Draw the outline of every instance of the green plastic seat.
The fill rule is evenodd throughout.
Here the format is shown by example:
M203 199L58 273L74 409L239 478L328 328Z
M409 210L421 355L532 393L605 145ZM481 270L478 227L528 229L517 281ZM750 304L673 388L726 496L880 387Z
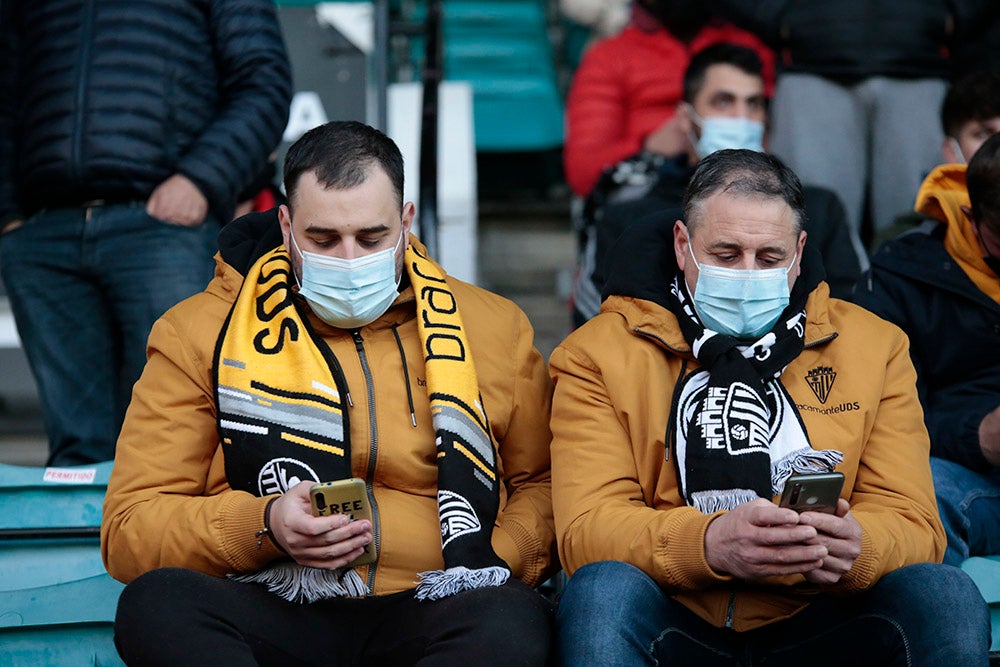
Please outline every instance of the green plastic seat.
M991 653L1000 652L1000 555L993 556L968 558L961 565L961 569L967 573L976 584L989 607L992 633Z
M124 586L107 575L101 558L99 534L104 496L112 465L111 461L99 464L66 468L21 467L0 464L0 647L0 665L122 665L113 644L113 624L118 598Z

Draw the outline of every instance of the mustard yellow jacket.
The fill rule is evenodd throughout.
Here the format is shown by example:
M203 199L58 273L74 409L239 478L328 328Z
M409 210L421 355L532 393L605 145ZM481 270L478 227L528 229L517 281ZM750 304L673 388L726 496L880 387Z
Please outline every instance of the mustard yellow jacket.
M665 441L672 394L681 375L699 368L673 314L653 301L612 295L603 304L601 314L567 338L551 355L550 366L555 385L552 420L553 500L560 557L569 574L587 563L605 560L625 561L639 567L679 601L709 623L745 631L789 616L805 606L819 590L849 592L866 589L889 571L911 563L941 560L946 541L937 513L928 461L929 444L915 387L915 373L909 357L907 339L898 328L849 303L829 298L827 285L821 282L808 299L805 348L781 376L816 449L834 448L845 453L845 460L837 469L845 474L844 494L863 530L861 553L851 570L834 587L807 586L801 575L748 582L715 573L705 561L704 534L713 517L686 505L678 493L677 474ZM828 394L812 389L806 378L811 373L835 374Z
M104 507L101 550L110 575L126 582L155 567L180 566L220 576L257 570L283 555L267 538L259 549L255 532L262 528L267 499L231 489L226 481L213 396L213 353L220 330L243 281L243 275L217 256L216 275L205 291L173 307L155 325L149 338L147 367L136 385L120 438ZM365 566L358 573L373 584L374 595L414 588L417 572L443 567L437 503L436 437L431 422L412 288L407 288L381 318L361 330L363 354L372 374L374 402L369 402L361 356L349 332L332 328L314 317L312 322L339 360L351 389L350 427L354 476L372 479L379 516L380 555L371 578ZM449 277L467 331L487 415L499 447L501 486L500 511L493 532L493 546L515 575L530 585L538 584L553 569L555 548L551 506L548 417L552 390L543 359L533 346L533 332L525 315L510 301ZM400 357L409 367L417 425L412 426ZM391 328L397 324L405 353L401 356Z

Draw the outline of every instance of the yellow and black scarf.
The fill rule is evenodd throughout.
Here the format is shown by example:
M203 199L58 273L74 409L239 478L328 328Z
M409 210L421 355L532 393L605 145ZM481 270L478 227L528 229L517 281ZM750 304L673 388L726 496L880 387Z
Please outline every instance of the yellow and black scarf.
M215 358L217 419L225 456L226 474L230 487L260 496L282 493L302 480L329 481L352 477L347 384L339 364L328 345L316 335L294 299L292 269L286 249L278 248L261 257L250 269L219 338ZM473 588L502 585L511 573L492 548L492 532L499 506L499 480L496 447L482 402L472 356L455 298L444 277L443 271L411 243L405 253L405 263L416 298L417 322L422 344L438 462L438 505L445 570L418 573L417 598L435 599ZM238 580L262 583L286 599L309 602L330 597L366 595L370 592L353 568L342 571L315 569L284 560L256 573L239 576Z

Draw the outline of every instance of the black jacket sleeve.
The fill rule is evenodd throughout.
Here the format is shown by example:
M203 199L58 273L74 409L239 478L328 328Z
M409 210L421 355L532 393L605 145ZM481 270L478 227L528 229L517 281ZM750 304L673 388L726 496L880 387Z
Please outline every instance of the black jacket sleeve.
M15 196L14 179L15 132L17 77L18 32L15 26L19 23L15 18L14 12L19 3L13 0L0 0L0 226L19 216L18 207Z
M216 0L210 3L210 17L221 95L220 106L213 120L178 163L178 171L192 180L211 201L234 204L238 194L263 166L270 153L277 147L287 121L292 89L290 68L274 5L272 0Z

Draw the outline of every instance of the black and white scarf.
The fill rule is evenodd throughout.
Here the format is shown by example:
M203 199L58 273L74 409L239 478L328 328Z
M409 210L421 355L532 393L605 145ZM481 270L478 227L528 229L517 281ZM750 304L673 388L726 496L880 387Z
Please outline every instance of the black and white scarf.
M803 350L806 318L805 302L820 278L804 264L790 297L790 302L772 329L750 345L704 327L695 311L683 274L678 270L672 280L665 305L676 315L682 332L701 368L683 378L674 394L670 424L681 493L687 503L705 513L729 510L759 497L769 499L779 492L791 473L828 472L843 460L843 453L836 450L814 450L800 416L780 380L781 372Z

